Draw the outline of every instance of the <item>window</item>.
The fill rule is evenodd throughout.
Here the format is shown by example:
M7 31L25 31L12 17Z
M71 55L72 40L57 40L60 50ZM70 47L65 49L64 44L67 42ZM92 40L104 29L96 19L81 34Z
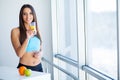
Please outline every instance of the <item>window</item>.
M52 13L53 37L53 48L54 54L59 54L70 59L74 62L80 66L74 66L69 64L63 60L57 59L58 58L53 58L53 63L57 64L58 66L71 73L77 78L81 80L94 80L103 79L105 76L107 79L112 79L119 80L119 66L118 45L119 47L118 40L118 31L119 33L118 27L118 23L116 22L119 22L117 16L118 12L116 8L117 4L116 0L52 0ZM74 80L71 76L67 75L59 70L55 68L54 71L54 80ZM63 76L65 77L60 77Z
M117 29L116 6L116 1L114 0L86 0L86 19L85 17L86 23L85 21L86 27L85 25L86 31L86 60L87 60L86 64L95 69L115 79L117 79L117 47ZM94 79L89 79L92 80Z
M55 41L53 41L54 46L54 50L53 50L55 54L59 54L73 60L77 62L78 60L77 43L77 25L76 20L77 20L76 16L77 18L76 11L76 0L57 0L52 3L56 6L56 12L54 8L53 13L54 14L56 14L56 18L55 16L53 16L54 20L56 19L56 23L53 23L53 25L55 25L53 29L54 29L53 37ZM79 68L71 65L63 61L54 59L54 63L55 63L62 68L78 77ZM57 80L56 79L58 78L58 80L72 80L74 79L70 76L65 74L59 70L54 69L54 73L56 73L53 75L58 77L53 79ZM58 48L55 48L55 44L56 46ZM57 42L56 44L54 43ZM65 77L60 77L63 76ZM53 3L55 2L55 4Z

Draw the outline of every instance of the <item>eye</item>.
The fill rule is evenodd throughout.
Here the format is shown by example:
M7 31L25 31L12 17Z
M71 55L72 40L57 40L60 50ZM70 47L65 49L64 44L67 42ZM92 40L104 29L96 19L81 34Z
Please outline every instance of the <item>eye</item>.
M32 14L34 13L30 12L31 15L34 15Z
M23 15L28 15L25 13L23 13Z

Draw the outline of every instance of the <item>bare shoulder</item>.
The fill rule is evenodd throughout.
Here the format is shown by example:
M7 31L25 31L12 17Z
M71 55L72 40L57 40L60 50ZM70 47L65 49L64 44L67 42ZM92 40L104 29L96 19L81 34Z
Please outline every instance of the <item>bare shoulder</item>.
M19 35L20 32L18 27L14 28L11 30L11 35L15 34L13 35Z
M11 39L18 39L20 35L19 27L15 27L17 28L13 28L11 31Z

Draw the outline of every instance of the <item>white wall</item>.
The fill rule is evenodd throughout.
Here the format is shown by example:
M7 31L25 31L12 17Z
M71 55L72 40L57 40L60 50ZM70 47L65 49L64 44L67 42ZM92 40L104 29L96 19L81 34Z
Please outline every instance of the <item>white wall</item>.
M52 61L52 41L51 34L52 36L51 29L52 31L51 26L51 13L50 8L51 10L50 4L50 0L9 0L11 1L7 0L0 0L0 29L1 27L0 32L0 66L7 66L16 67L18 63L18 59L19 60L15 53L11 43L10 34L11 30L13 27L17 27L18 26L19 14L20 9L23 4L28 3L32 5L35 9L37 16L39 28L42 34L43 44L43 49L44 55L42 55L51 61ZM43 63L44 68L48 67L47 65ZM52 72L52 68L49 67L49 72Z

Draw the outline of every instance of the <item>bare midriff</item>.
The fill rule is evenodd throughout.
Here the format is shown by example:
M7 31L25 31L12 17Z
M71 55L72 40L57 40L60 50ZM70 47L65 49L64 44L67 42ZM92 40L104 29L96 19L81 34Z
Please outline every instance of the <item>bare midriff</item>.
M41 60L39 59L41 58L36 58L32 55L35 54L31 52L27 53L29 52L25 53L23 57L21 58L20 59L20 63L26 65L31 66L35 66L39 64Z

